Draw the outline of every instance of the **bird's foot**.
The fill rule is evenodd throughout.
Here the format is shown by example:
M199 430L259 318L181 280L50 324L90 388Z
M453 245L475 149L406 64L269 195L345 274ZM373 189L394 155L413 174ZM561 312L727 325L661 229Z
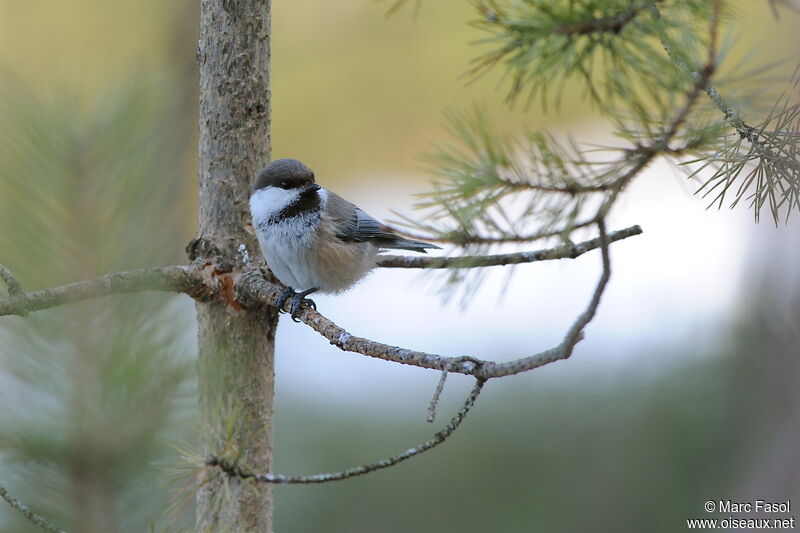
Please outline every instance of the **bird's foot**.
M294 322L301 322L297 319L297 315L304 304L315 310L316 310L316 306L315 302L307 297L310 294L317 291L317 288L313 288L302 292L294 294L290 307L290 316Z
M289 298L294 297L297 293L290 287L286 287L278 297L275 303L275 307L277 308L279 312L283 312L282 309L284 304Z
M294 291L291 287L287 287L279 296L276 301L275 306L278 308L279 312L283 312L282 309L285 302L291 298L291 302L289 310L290 316L294 322L300 322L297 317L303 304L305 304L316 310L316 306L315 302L307 297L310 294L317 291L318 289L314 288L298 293Z

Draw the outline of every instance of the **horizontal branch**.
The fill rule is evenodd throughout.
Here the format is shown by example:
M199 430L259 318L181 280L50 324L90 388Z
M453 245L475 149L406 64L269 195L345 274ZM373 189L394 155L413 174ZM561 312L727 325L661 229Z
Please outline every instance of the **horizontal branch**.
M216 456L209 458L205 465L218 467L229 476L245 479L253 479L259 482L277 484L315 484L342 480L361 475L392 466L429 450L444 442L459 426L474 404L483 387L485 380L478 379L461 408L446 426L435 434L432 438L397 455L369 464L359 466L336 472L307 475L259 474L248 471L232 461Z
M602 245L599 237L576 244L572 243L541 250L502 254L474 256L450 257L402 256L384 256L379 259L378 266L386 268L421 268L434 269L453 268L458 269L519 264L540 261L567 258L575 258ZM607 234L609 242L614 242L633 236L641 234L642 230L640 226L636 225Z
M26 313L114 294L150 291L157 291L185 293L196 298L200 298L212 292L210 278L199 266L194 264L187 266L171 266L116 272L87 280L72 283L62 286L25 293L19 293L0 300L0 316L13 315L24 316Z

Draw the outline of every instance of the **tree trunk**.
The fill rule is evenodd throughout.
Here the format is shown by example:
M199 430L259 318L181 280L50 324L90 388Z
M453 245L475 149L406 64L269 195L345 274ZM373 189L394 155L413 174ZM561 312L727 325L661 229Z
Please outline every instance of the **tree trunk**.
M250 183L258 170L268 162L270 153L270 0L201 0L198 60L200 77L199 186L199 255L215 260L217 271L235 270L241 266L236 259L238 246L244 243L252 260L260 258L257 244L251 231L248 204ZM237 309L224 300L197 303L199 352L198 359L199 430L204 453L240 459L244 466L258 472L271 472L274 375L273 363L274 337L277 315L273 309L259 310ZM197 531L268 532L272 531L272 493L269 486L252 486L212 471L202 474L197 499Z

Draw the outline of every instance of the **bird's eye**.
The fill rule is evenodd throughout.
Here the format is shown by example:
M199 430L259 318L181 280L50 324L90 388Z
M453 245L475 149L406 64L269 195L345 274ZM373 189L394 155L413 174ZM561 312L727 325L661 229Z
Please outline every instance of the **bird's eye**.
M288 181L282 181L279 183L279 187L283 189L289 189L290 187L290 185Z

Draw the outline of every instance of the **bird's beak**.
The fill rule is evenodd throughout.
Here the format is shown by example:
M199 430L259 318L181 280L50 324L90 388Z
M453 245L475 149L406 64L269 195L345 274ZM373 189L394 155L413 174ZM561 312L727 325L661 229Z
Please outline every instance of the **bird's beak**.
M316 183L312 183L302 190L301 194L306 195L304 194L309 194L319 190L322 187Z

